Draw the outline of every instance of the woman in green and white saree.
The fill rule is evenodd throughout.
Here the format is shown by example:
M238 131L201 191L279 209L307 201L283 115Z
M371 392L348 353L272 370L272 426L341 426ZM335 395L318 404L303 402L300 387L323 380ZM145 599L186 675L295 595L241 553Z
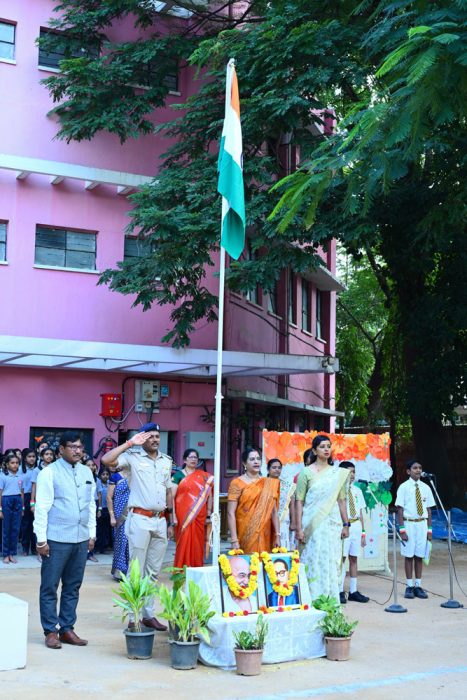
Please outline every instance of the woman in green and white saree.
M278 512L280 531L281 547L286 547L289 552L294 548L293 538L294 520L294 494L296 489L296 485L293 480L282 477L282 462L277 458L272 458L267 463L267 475L271 478L278 478L280 483L280 490Z
M349 477L348 470L343 470L334 465L331 456L331 443L327 435L317 435L313 440L311 448L304 453L304 461L305 467L301 472L297 483L296 496L297 540L302 543L301 562L305 565L312 601L321 595L329 595L339 600L339 595L342 565L342 539L349 537L349 526L346 503L347 483Z

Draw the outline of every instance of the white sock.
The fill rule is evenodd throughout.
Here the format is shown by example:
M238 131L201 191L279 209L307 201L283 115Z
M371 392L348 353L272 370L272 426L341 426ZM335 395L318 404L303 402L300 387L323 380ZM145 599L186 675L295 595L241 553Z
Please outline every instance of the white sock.
M344 592L344 586L345 582L346 574L345 568L343 568L341 583L341 585L340 592Z
M413 581L413 579L406 579L406 583L407 587L412 587L414 586Z
M357 590L357 578L350 577L349 592L350 593L355 593Z
M421 587L421 579L415 579L415 587Z

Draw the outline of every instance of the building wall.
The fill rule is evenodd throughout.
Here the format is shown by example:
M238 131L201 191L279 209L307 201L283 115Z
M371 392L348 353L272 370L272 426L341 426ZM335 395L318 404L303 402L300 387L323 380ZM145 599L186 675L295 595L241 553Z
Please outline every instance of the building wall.
M0 220L8 221L7 262L0 265L0 335L7 335L157 345L170 327L170 309L156 306L144 314L140 308L132 308L134 297L111 293L106 286L97 286L99 273L123 258L124 233L131 205L126 197L118 195L115 187L101 185L88 192L78 180L68 179L53 186L47 176L33 175L18 181L16 173L0 169ZM53 103L42 81L53 73L38 68L37 36L52 15L56 0L0 0L0 18L16 22L16 61L0 61L0 153L49 160L151 176L157 174L161 156L171 142L159 137L145 136L120 144L115 136L101 132L90 142L68 143L55 139L59 123L50 113ZM94 449L108 431L100 415L100 393L120 392L125 374L54 370L9 368L0 366L0 424L3 428L3 447L28 445L31 426L76 427L93 431ZM326 344L301 329L300 281L297 277L297 326L291 326L287 320L284 279L280 288L282 309L277 316L267 311L267 297L260 293L259 305L253 304L240 295L227 294L224 347L229 350L307 354L334 354L334 331L335 301L330 294L326 322L330 330ZM214 426L202 420L214 407L214 384L169 378L170 396L161 401L160 413L155 416L164 430L174 433L174 457L180 461L187 431L212 431ZM95 232L97 237L96 272L38 268L33 262L36 224ZM333 407L333 378L321 374L289 377L228 379L228 386L324 407ZM180 73L180 95L169 96L166 108L155 111L151 118L159 124L174 117L171 105L185 99L198 87L189 68ZM217 325L200 322L190 341L193 348L216 348ZM143 414L130 413L123 427L134 430L144 421ZM129 37L134 29L124 23L114 30L114 38ZM331 270L335 271L335 251L334 247L322 254ZM206 286L215 293L219 283L210 268ZM133 382L129 381L126 408L134 399Z

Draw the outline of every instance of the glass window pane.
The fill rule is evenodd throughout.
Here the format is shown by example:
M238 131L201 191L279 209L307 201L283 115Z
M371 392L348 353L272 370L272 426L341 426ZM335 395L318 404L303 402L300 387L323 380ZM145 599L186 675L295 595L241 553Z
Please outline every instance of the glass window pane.
M0 42L4 42L14 44L15 40L15 25L7 23L0 22Z
M6 240L7 224L4 222L0 222L0 242L6 242Z
M2 42L0 42L0 58L8 59L13 60L14 58L14 48L15 50L14 44L10 44Z
M2 242L0 242L0 261L6 261L6 244Z
M68 251L79 251L90 252L94 253L96 249L96 234L78 233L68 231L66 240L67 240L66 246Z
M40 246L54 248L65 249L66 241L66 231L59 229L36 227L36 246Z
M95 253L90 253L74 251L66 251L66 267L80 269L95 270Z
M35 264L59 267L65 267L65 251L59 249L40 247L36 247L35 252Z

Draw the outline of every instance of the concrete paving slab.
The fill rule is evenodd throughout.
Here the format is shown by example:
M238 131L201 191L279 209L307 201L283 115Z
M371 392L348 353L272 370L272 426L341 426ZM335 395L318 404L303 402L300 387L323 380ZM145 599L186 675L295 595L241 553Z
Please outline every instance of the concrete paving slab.
M135 700L147 695L161 700L193 698L233 700L287 700L297 698L364 698L368 700L388 700L396 697L405 700L463 700L467 695L467 609L449 610L439 607L449 594L446 543L435 542L431 565L425 568L423 583L430 596L428 600L403 601L405 582L400 575L398 588L400 599L409 610L406 614L396 615L383 612L391 591L391 580L384 576L361 574L358 588L372 598L368 604L347 603L344 610L350 618L360 620L352 641L351 660L341 663L322 659L263 666L261 676L249 678L200 665L193 671L174 671L169 664L169 653L166 633L157 633L153 660L133 661L126 658L122 624L111 602L114 583L110 576L110 555L98 556L99 563L89 563L81 592L76 632L90 641L85 648L65 646L59 651L45 648L39 621L38 600L40 565L33 557L21 558L18 565L0 565L0 590L23 599L29 603L28 663L25 669L0 673L1 697L10 700L23 699L47 700L58 692L67 700L90 698ZM460 584L467 592L467 545L453 545L453 552ZM456 586L455 597L467 606L467 599ZM172 547L167 558L170 564Z

